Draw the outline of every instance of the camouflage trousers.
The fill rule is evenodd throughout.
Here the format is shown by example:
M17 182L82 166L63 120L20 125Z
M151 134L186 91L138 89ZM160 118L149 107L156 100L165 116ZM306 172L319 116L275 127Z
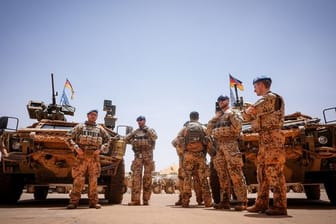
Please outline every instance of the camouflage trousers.
M192 175L192 180L193 188L195 192L196 196L196 200L198 204L201 204L203 201L202 188L200 183L200 179L197 172L194 171ZM183 168L183 157L180 157L179 160L178 178L179 182L179 201L183 202L182 201L182 197L184 181L184 176L185 176Z
M273 193L273 206L277 208L283 209L287 209L286 188L286 182L284 173L285 155L286 157L284 145L285 138L283 133L279 130L272 130L265 132L259 133L260 142L259 143L259 151L257 157L257 169L258 191L256 202L256 206L262 208L268 208L269 204L269 190L272 189Z
M202 195L202 199L203 199L206 206L211 206L212 204L211 194L210 192L208 180L209 172L206 162L205 155L202 154L204 153L199 153L185 152L184 155L183 162L184 180L182 192L182 205L189 205L190 199L192 195L192 184L193 174L197 174L199 178L199 182L201 187Z
M143 201L149 201L151 196L152 188L152 173L155 169L155 164L153 160L153 151L151 150L147 150L149 151L144 151L140 153L136 153L133 161L131 166L132 176L132 182L131 201L138 202L140 202L141 188L143 185Z
M217 172L219 178L220 188L220 193L221 201L226 201L226 202L230 201L231 193L231 183L238 202L247 203L247 190L246 181L242 169L243 163L241 154L239 150L237 141L233 140L231 141L219 142L217 151L216 155L213 159L214 166Z
M73 183L73 187L70 194L70 203L78 205L85 182L86 177L88 174L88 196L90 204L97 204L99 200L98 198L97 185L97 180L100 175L101 169L99 158L99 155L94 155L91 153L84 153L83 157L77 157L72 170Z

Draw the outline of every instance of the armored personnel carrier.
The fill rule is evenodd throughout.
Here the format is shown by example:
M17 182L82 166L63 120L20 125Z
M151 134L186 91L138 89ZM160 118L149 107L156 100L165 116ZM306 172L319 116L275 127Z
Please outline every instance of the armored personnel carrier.
M336 108L327 108L323 112L325 122L321 124L320 119L304 115L298 112L290 115L285 116L285 121L282 130L286 137L285 147L286 153L285 175L287 184L287 190L297 192L305 192L308 199L316 200L320 199L320 186L324 186L331 204L336 205L336 120L328 120L326 113L335 119L336 115ZM257 192L257 187L256 168L255 163L258 150L258 133L253 133L249 123L243 125L243 133L240 140L240 149L243 154L244 164L244 171L246 179L250 192Z
M38 101L30 101L27 106L29 117L37 120L37 122L25 128L18 129L18 119L14 117L0 117L0 147L1 151L0 186L0 203L14 203L18 201L25 186L28 193L33 193L35 199L40 200L46 199L48 192L55 190L60 193L68 193L71 189L73 180L71 176L71 171L75 158L74 152L69 149L66 143L66 132L78 124L75 122L66 122L65 115L73 116L75 111L74 107L63 105L57 105L55 97L53 77L52 75L52 103L47 106L42 102ZM104 111L106 111L103 127L112 137L112 142L109 147L101 153L100 158L102 170L101 175L98 181L100 193L104 193L105 197L109 203L114 204L121 203L123 195L127 188L124 182L125 170L123 157L125 153L126 145L124 137L132 128L128 126L118 126L116 132L114 131L116 119L115 114L115 107L110 100L104 100ZM121 130L124 130L124 135L120 135Z

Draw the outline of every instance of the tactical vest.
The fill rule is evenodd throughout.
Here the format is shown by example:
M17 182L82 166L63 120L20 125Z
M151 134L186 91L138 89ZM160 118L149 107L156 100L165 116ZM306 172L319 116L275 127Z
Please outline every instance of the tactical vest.
M263 98L264 101L262 105L260 105L265 112L257 114L257 117L251 124L254 131L265 131L269 130L280 129L281 128L283 124L284 112L284 102L282 98L282 97L277 94L270 92L265 96Z
M213 129L212 132L213 137L217 140L219 140L223 138L238 138L240 134L241 133L237 132L231 128L232 122L231 124L230 117L231 113L234 113L230 110L228 110L223 113L223 114L215 124Z
M197 122L188 122L190 123L186 124L185 137L185 141L186 149L190 151L202 151L203 149L203 145L205 134L203 128L201 124Z
M149 136L148 132L146 132L140 129L137 129L135 132L132 143L132 146L135 148L148 147L148 148L153 146L153 143Z
M91 125L83 124L83 127L82 125L81 130L78 136L78 142L81 147L85 146L100 147L102 144L102 138L100 135L100 130L99 126L95 125Z

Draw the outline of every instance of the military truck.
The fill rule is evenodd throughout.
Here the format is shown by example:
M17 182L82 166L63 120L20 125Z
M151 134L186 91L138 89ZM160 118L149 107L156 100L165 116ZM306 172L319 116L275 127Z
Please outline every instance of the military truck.
M66 143L67 137L65 133L79 123L66 121L65 115L73 116L75 111L74 107L66 105L60 105L56 104L54 88L53 75L52 76L52 103L47 106L42 101L29 101L27 108L30 119L37 119L37 122L25 128L18 129L18 119L14 117L0 117L0 137L1 157L0 180L0 203L14 203L18 201L24 188L26 188L28 193L33 193L36 200L41 200L46 199L48 192L53 189L59 192L67 193L71 190L72 182L71 171L75 158L75 154L71 151ZM123 193L127 190L124 182L125 170L123 157L125 153L126 145L124 137L127 133L131 132L132 128L128 126L118 126L116 132L114 131L116 119L115 114L116 105L112 105L112 100L104 100L104 110L106 113L102 127L111 135L112 139L111 143L108 148L104 149L100 156L101 165L102 169L100 178L98 180L98 189L102 192L109 203L114 204L122 203ZM122 129L126 134L120 135Z

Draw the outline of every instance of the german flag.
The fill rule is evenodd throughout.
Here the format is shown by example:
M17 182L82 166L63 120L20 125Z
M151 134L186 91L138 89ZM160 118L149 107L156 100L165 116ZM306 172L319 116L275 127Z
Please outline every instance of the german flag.
M230 83L230 87L232 87L236 86L239 90L243 91L244 89L244 85L243 87L242 81L239 80L235 78L230 74L229 75Z

